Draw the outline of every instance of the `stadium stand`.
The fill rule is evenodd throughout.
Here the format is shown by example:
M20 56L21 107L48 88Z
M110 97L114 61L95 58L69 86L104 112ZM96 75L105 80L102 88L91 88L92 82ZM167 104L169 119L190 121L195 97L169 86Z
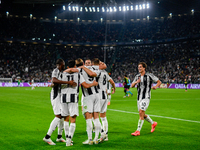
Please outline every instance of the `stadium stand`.
M134 22L128 21L123 24L108 24L107 42L137 42L138 39L145 41L157 40L175 38L190 37L191 39L186 41L172 42L174 41L159 44L147 45L122 46L115 49L111 49L107 50L106 58L106 62L108 66L108 70L115 82L122 82L123 75L128 73L132 81L134 76L137 72L137 63L140 61L145 61L148 65L148 71L153 73L159 77L161 81L167 83L167 82L182 83L187 76L189 82L194 83L200 83L199 60L200 50L199 52L200 40L195 36L200 35L200 24L199 15L197 12L195 15L179 16L174 16L172 19L167 17L160 20L152 19L148 21L142 21ZM105 23L91 23L87 24L81 23L74 23L70 22L62 23L44 22L40 20L31 20L27 18L18 18L12 17L8 18L4 17L0 17L0 36L1 40L0 47L2 51L2 55L0 55L0 78L13 78L14 82L19 75L25 83L26 82L30 81L31 77L35 77L35 82L46 82L50 80L50 75L56 59L61 57L66 60L80 58L91 58L99 57L102 61L104 58L104 51L103 47L80 47L50 44L51 45L34 44L33 41L41 41L58 43L61 41L71 42L76 44L78 42L93 42L100 43L105 41ZM33 43L15 42L6 42L6 39L30 40Z
M0 17L0 37L4 38L8 38L26 40L32 40L33 38L42 40L51 41L53 40L59 42L59 41L74 42L105 42L105 23L88 23L90 24L68 22L64 23L45 22L38 19L32 20L28 18L18 18L12 17L8 18L4 17ZM144 41L165 39L172 38L177 38L196 35L199 34L200 20L199 21L200 14L196 13L195 15L179 16L173 16L172 19L167 17L158 20L154 19L147 21L138 21L134 22L128 21L122 24L109 24L107 34L107 42L114 42L118 41L129 42L135 41L135 39L140 39ZM120 32L124 28L124 35Z

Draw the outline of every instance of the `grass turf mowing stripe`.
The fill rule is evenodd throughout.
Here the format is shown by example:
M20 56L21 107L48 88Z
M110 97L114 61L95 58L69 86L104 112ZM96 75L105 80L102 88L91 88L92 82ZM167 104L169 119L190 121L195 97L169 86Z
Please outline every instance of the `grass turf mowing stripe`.
M159 118L164 118L174 120L178 120L183 121L196 123L200 123L200 121L189 120L177 118L168 117L162 116L160 116L148 114L150 116L151 116ZM112 109L107 109L107 110L119 112L129 113L133 114L137 114L137 115L140 113L136 112L132 112L120 110Z

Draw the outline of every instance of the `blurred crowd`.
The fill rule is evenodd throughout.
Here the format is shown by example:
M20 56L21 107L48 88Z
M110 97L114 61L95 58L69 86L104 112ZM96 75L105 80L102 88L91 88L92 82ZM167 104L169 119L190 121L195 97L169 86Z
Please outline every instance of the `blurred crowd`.
M101 22L96 23L92 22L86 24L82 22L77 23L71 22L62 23L48 22L44 22L44 20L36 19L23 18L7 17L0 17L0 37L3 38L19 39L28 40L36 40L50 42L52 41L61 42L77 43L82 42L96 42L101 43L105 41L105 33L107 36L107 42L132 42L138 40L145 41L158 40L172 38L177 38L195 35L200 33L200 14L196 13L192 15L174 16L171 18L166 17L158 20L156 19L151 19L148 21L138 21L134 22L128 21L123 22L123 24L107 24L106 28L105 22L99 23Z
M200 83L200 40L194 40L190 41L182 42L166 44L152 45L146 45L134 47L122 47L118 50L117 55L116 62L112 66L112 76L115 82L122 82L124 75L128 75L132 82L133 78L138 72L137 65L138 67L138 62L146 62L148 66L147 68L147 72L152 73L158 77L162 82L167 83L183 83L185 78L190 83Z
M103 61L104 59L104 54L103 56L104 49L100 48L73 47L59 46L51 45L45 46L47 45L40 45L20 43L0 43L1 54L0 57L0 78L12 78L14 82L19 78L21 78L23 82L30 82L33 77L36 83L37 82L47 82L51 80L51 76L52 70L56 67L55 63L58 58L63 58L66 62L69 60L74 59L81 58L84 60L88 58L92 59L96 57ZM112 55L113 51L108 51L106 57L108 61L107 60L108 64L110 59L111 60Z
M106 57L106 63L108 67L108 71L115 82L122 82L124 75L128 75L132 81L134 77L138 72L137 68L138 62L146 62L148 66L147 71L159 77L162 82L167 83L183 83L183 80L186 79L192 83L200 83L200 62L199 58L200 54L200 40L195 40L191 41L166 44L154 45L132 46L115 48L107 50ZM49 45L48 46L44 45L15 43L0 43L0 48L2 52L2 55L0 55L0 78L13 78L13 81L15 81L20 77L23 82L29 82L33 77L36 82L47 82L51 80L51 72L55 67L55 63L58 58L63 58L66 62L71 59L81 58L84 60L88 58L92 59L97 57L104 62L104 48L80 47L72 47Z
M105 22L101 23L92 23L86 24L69 22L65 23L45 22L36 19L31 20L27 18L0 17L0 39L6 38L11 39L30 40L34 41L39 40L48 42L53 41L59 43L60 41L73 43L80 42L84 43L91 42L96 42L100 43L105 41L105 34L107 34L107 42L132 42L137 39L141 39L143 41L157 40L171 38L179 38L188 36L192 37L192 36L200 34L200 16L198 13L194 15L173 16L172 18L163 18L162 20L150 19L149 21L125 22L122 24L107 24L106 28ZM108 48L106 54L106 63L108 67L108 71L115 82L122 82L124 75L128 75L132 81L137 73L137 64L142 61L146 62L148 66L147 71L152 73L159 77L162 82L169 83L182 83L185 78L192 83L200 83L199 61L200 55L200 40L197 39L174 43L134 46L124 46L112 48ZM77 47L61 45L44 45L29 43L10 43L0 42L0 48L1 52L0 59L0 78L13 78L13 82L17 80L17 78L21 78L23 82L29 82L33 77L36 82L47 82L51 80L51 73L55 65L56 59L63 58L66 62L71 59L82 58L83 60L87 58L93 59L93 58L97 57L104 62L104 47Z

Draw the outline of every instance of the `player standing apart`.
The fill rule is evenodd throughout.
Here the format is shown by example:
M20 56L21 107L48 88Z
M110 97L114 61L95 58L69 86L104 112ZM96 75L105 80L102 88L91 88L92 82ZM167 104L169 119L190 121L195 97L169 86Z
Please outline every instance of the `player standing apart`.
M66 146L71 146L71 141L73 137L75 131L76 125L76 117L79 116L78 102L79 96L79 86L74 87L67 85L62 85L61 92L61 115L65 117L64 125L66 140ZM86 83L82 75L78 73L69 73L65 72L64 71L62 80L64 81L68 81L72 80L78 84L78 85L80 84L85 88L90 88L90 87L98 85L99 84L95 81L92 82L94 83L88 84ZM70 60L68 63L68 68L75 68L75 62L74 60ZM69 124L69 119L70 121L70 127Z
M136 76L133 82L132 83L131 87L134 87L137 83L137 89L138 93L137 98L137 105L140 117L138 122L138 126L137 130L133 133L130 134L134 136L139 136L140 134L141 129L144 122L144 119L153 125L152 126L151 132L154 132L155 128L157 124L157 122L154 122L149 116L145 114L145 110L146 111L148 107L150 102L151 92L151 85L153 82L154 81L158 83L156 85L152 87L153 90L157 89L157 87L161 85L161 81L155 76L153 74L147 73L145 71L147 67L146 63L142 62L141 61L138 65L138 70L140 74L136 75Z
M187 79L184 80L185 88L185 92L187 92L187 83L188 85Z
M130 95L133 96L133 93L129 91L130 85L131 84L130 80L127 76L126 74L124 77L124 84L123 82L124 86L124 90L125 94L124 98L127 97L129 97L129 94L128 93L132 94Z
M34 84L34 78L32 78L31 82L32 90L34 90L35 89Z
M71 81L63 81L59 80L61 75L61 71L65 69L65 64L64 60L60 59L59 58L56 62L56 64L57 68L54 69L52 73L52 82L54 85L51 91L51 102L55 116L55 117L52 121L49 128L47 133L45 137L44 136L43 141L47 142L50 145L57 145L50 139L51 135L58 125L58 136L56 141L59 142L64 142L66 141L62 138L63 124L63 120L61 114L61 93L60 95L61 86L59 85L64 84L68 84L74 86L78 85L75 82Z
M101 107L100 112L100 116L102 123L102 129L101 134L103 138L104 136L103 134L107 135L106 136L105 141L108 141L108 122L106 117L107 105L108 102L106 90L107 90L107 82L109 82L112 86L113 87L112 90L113 91L112 94L114 94L116 89L114 81L112 79L105 70L101 70L100 73L100 75L98 81L99 85L97 87L99 88L100 100L100 105ZM102 141L101 139L100 141Z
M18 87L20 87L21 81L20 77L17 81L18 83Z

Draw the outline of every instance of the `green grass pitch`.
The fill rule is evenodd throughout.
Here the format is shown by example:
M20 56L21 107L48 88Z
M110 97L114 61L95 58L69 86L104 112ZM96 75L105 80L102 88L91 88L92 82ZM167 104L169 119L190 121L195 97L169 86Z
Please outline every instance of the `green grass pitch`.
M199 110L200 102L200 90L188 90L186 93L184 89L159 89L152 91L152 96L149 108L147 109L146 114L149 114L153 120L159 122L154 133L150 133L151 127L150 123L145 121L140 136L136 137L131 136L131 133L136 130L139 117L137 110L137 105L136 97L137 93L135 88L130 90L134 93L134 97L124 98L123 88L117 88L116 93L112 97L110 106L108 106L107 117L109 125L109 141L96 145L88 146L90 145L83 145L82 142L87 139L86 124L81 112L81 106L79 110L80 115L77 117L76 128L73 140L75 145L66 148L65 143L58 143L54 146L51 146L44 142L42 140L45 135L54 116L50 100L50 88L38 88L37 86L35 90L23 87L25 88L0 88L0 150L10 150L8 149L16 150L20 149L24 150L41 149L49 149L47 150L56 149L89 149L100 150L104 149L108 150L125 149L144 149L142 150L150 149L154 150L156 149L160 150L167 149L200 149L200 114ZM57 128L53 133L51 139L55 142L57 135Z

